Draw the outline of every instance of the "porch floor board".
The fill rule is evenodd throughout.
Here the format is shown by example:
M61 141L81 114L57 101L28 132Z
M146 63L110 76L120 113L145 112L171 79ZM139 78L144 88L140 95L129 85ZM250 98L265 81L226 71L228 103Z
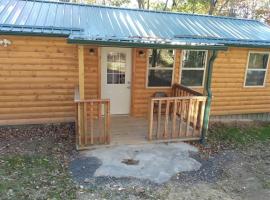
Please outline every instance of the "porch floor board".
M144 118L138 118L126 116L120 116L114 115L112 116L111 117L111 125L110 129L111 137L111 143L112 145L123 144L131 144L146 143L148 142L147 138L148 128L148 124L146 119Z
M111 136L111 140L110 144L97 144L81 147L80 146L80 150L87 149L92 149L122 145L134 145L143 144L156 143L173 142L190 141L199 140L198 131L195 131L196 134L187 136L189 135L184 136L182 133L180 137L174 138L168 137L168 139L158 139L154 134L152 140L149 141L147 138L148 136L148 122L146 118L140 118L121 115L111 115L110 132ZM94 122L94 132L97 137L97 133L101 131L99 128L97 119ZM157 124L155 119L153 125L153 132L155 132ZM186 127L186 123L183 122L183 127ZM170 119L168 124L172 123ZM191 130L194 128L190 127L188 128ZM170 128L168 132L172 132ZM161 127L164 125L162 123ZM177 121L179 122L179 118ZM89 128L88 130L90 130L90 126ZM181 130L184 131L184 129Z
M148 135L148 122L146 118L141 118L126 116L116 115L112 115L111 118L111 126L110 130L111 136L111 145L128 144L136 144L149 143L150 141L147 139ZM186 123L187 122L182 122L181 125L180 135L177 137L168 137L168 140L164 139L157 140L156 136L154 136L152 141L151 142L159 142L179 140L184 140L182 141L188 140L199 139L199 135L200 135L198 130L195 130L193 134L187 135L185 135ZM153 127L153 131L155 134L157 126L156 121L157 120L154 120ZM180 128L179 127L180 120L178 118L176 121L176 127ZM168 135L171 136L172 129L170 128L168 130ZM190 133L191 132L193 132L193 127L189 126ZM169 127L172 127L171 126L172 121L169 119ZM161 124L161 130L164 126L164 124ZM161 131L160 135L162 133L162 129Z

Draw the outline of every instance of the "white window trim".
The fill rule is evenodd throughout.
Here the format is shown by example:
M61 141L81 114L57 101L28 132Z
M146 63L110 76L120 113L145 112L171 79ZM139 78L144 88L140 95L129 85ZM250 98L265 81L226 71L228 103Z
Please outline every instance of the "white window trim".
M249 51L248 54L248 58L247 58L245 74L243 86L245 88L262 88L266 87L266 83L268 71L268 67L270 62L269 59L270 61L270 52L260 51ZM268 60L267 64L266 69L248 69L249 60L250 56L251 53L264 54L268 54ZM264 80L263 85L250 86L246 85L247 72L249 71L265 71Z
M208 62L208 50L195 50L183 49L181 53L181 60L179 74L179 84L181 84L182 72L184 70L203 70L203 78L202 85L198 86L187 86L185 87L194 88L204 88L205 80L206 67ZM205 63L203 68L184 68L183 70L183 64L184 52L187 51L205 51L206 53Z
M146 89L166 89L171 88L174 82L174 77L175 65L176 51L175 49L171 49L174 51L174 55L173 57L174 61L172 69L163 67L159 68L149 67L149 55L148 50L150 49L147 49L147 64L146 77L146 81L145 85ZM158 69L167 70L172 70L172 73L171 86L148 86L148 78L149 70L152 70L150 69L155 70L160 70Z

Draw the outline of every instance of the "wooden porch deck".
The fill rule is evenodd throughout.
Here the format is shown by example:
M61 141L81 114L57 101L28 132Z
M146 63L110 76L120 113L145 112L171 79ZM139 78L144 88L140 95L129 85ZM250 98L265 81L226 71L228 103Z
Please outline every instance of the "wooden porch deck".
M148 130L148 124L147 119L143 118L138 118L121 115L112 115L111 118L111 125L110 129L111 137L111 143L112 145L125 144L133 144L144 143L148 142L147 138Z
M152 142L180 141L194 140L198 140L200 133L200 129L193 129L193 126L189 125L188 127L186 122L181 122L179 116L176 120L176 125L179 130L179 135L174 135L171 128L171 124L173 123L171 119L169 119L168 124L169 124L168 129L168 135L170 139L161 139L162 137L155 134L151 141L148 140L148 132L149 134L148 126L148 122L146 118L140 118L121 115L111 115L111 127L110 131L111 137L111 145L128 144L140 144ZM153 122L153 132L156 133L157 129L157 122L155 119ZM185 135L186 131L185 131L187 127L189 135ZM161 124L161 128L164 128L164 124ZM160 139L162 140L158 140L158 136Z
M88 146L99 145L139 144L152 142L156 143L160 142L179 141L199 140L201 136L206 98L206 97L181 85L176 84L172 89L172 97L153 98L149 99L149 113L148 118L140 118L121 115L110 115L110 99L98 99L80 100L79 98L75 98L76 105L76 135L78 150Z

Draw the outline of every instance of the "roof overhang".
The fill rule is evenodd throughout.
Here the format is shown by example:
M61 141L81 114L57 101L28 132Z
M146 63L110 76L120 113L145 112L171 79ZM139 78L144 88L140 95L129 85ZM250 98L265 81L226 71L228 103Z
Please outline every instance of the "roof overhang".
M72 38L68 38L67 41L68 43L73 44L91 45L110 46L124 47L141 48L149 48L170 49L175 49L179 48L190 49L194 49L215 50L222 50L224 51L228 49L228 47L223 45L219 45L192 43L183 43L179 44L177 43L173 43L143 42L134 41L136 42L125 41L99 40L84 39Z

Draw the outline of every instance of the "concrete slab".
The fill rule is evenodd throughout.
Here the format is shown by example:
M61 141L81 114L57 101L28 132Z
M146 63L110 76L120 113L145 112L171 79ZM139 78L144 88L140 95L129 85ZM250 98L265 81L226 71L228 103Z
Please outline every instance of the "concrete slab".
M164 144L159 144L135 145L122 145L114 147L98 149L84 152L84 157L95 157L99 159L102 163L99 168L98 167L94 174L94 177L101 177L108 176L120 178L123 177L133 177L141 179L148 179L158 184L163 183L167 181L175 174L180 172L197 170L200 168L201 164L197 161L189 156L189 152L198 152L197 148L185 143L174 143ZM134 160L139 162L133 165L129 165L122 162L128 159Z

